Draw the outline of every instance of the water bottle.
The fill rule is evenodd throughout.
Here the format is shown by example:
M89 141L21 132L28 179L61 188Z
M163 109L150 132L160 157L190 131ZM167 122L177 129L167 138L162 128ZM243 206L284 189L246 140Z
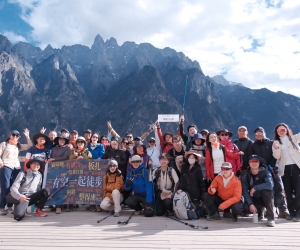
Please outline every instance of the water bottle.
M258 214L257 213L253 213L253 223L258 223Z

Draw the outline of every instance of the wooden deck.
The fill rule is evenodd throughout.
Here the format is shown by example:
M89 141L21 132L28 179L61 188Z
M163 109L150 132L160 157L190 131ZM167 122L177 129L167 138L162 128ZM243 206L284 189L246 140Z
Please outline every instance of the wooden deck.
M49 212L48 217L43 218L39 218L32 216L25 217L22 221L18 222L14 220L11 214L0 217L1 232L0 241L0 249L76 249L216 249L220 250L231 249L300 249L300 223L290 222L283 219L276 220L276 227L272 228L266 226L265 220L257 224L251 222L252 217L246 218L239 218L237 224L225 218L220 221L216 221L210 222L203 219L195 221L187 221L196 225L209 226L209 230L197 230L164 217L159 217L147 218L142 215L137 216L133 216L128 225L118 225L117 222L126 220L132 212L131 210L124 210L118 218L112 216L98 224L98 220L108 215L108 212L94 212L86 211L82 206L74 212L67 212L57 215L53 212Z

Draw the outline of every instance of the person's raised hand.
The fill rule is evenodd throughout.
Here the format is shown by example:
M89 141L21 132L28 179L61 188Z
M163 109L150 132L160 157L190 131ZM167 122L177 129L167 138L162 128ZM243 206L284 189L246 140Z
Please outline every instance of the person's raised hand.
M43 127L40 129L40 133L43 134L44 134L46 130L47 129Z

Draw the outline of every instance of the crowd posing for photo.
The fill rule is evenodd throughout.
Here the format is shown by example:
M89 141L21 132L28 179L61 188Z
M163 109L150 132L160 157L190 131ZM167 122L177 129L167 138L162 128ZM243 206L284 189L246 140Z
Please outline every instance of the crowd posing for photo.
M129 132L122 138L113 128L111 124L107 123L110 134L105 136L87 129L82 137L74 130L61 129L58 135L56 131L50 131L46 136L44 127L30 139L29 130L25 128L24 135L28 144L20 144L21 133L16 130L11 131L9 138L0 144L0 181L1 187L0 214L13 213L16 220L20 220L25 216L26 208L32 204L36 205L35 216L43 217L48 215L43 210L51 191L42 188L45 163L81 159L109 159L107 172L103 180L103 198L100 204L87 206L87 210L96 211L112 211L117 218L125 207L133 209L135 215L142 214L147 217L169 215L180 217L179 204L181 199L188 198L193 208L187 213L187 218L204 217L210 221L221 219L220 211L224 212L222 216L237 221L239 216L247 217L254 213L260 220L267 217L267 226L275 227L275 209L279 217L296 222L300 222L300 149L298 144L300 140L300 133L294 135L287 124L281 123L275 127L272 141L268 138L263 127L258 126L254 132L255 142L248 138L248 129L244 126L240 126L237 131L238 139L231 141L233 133L224 128L214 132L207 129L198 130L197 125L189 125L185 134L184 127L184 116L180 116L179 130L174 134L169 132L163 133L158 122L153 125L154 137L149 137L149 131L138 137ZM50 208L59 215L63 210L70 211L76 209L76 205L58 204ZM23 172L18 159L19 151L27 151Z

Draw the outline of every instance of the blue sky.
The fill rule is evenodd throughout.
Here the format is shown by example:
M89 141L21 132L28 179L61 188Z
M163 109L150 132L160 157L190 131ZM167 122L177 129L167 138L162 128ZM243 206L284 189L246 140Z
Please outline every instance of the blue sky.
M300 96L300 16L300 1L290 0L188 0L124 0L120 1L102 0L0 0L0 33L5 35L13 43L20 41L26 41L43 49L49 44L55 48L60 48L64 45L82 44L91 46L96 35L100 34L105 40L113 37L117 39L119 45L126 41L133 41L137 43L148 42L159 48L169 47L182 52L193 60L197 60L205 74L211 76L222 74L227 80L242 83L249 88L261 88L265 87L274 91L278 90Z

